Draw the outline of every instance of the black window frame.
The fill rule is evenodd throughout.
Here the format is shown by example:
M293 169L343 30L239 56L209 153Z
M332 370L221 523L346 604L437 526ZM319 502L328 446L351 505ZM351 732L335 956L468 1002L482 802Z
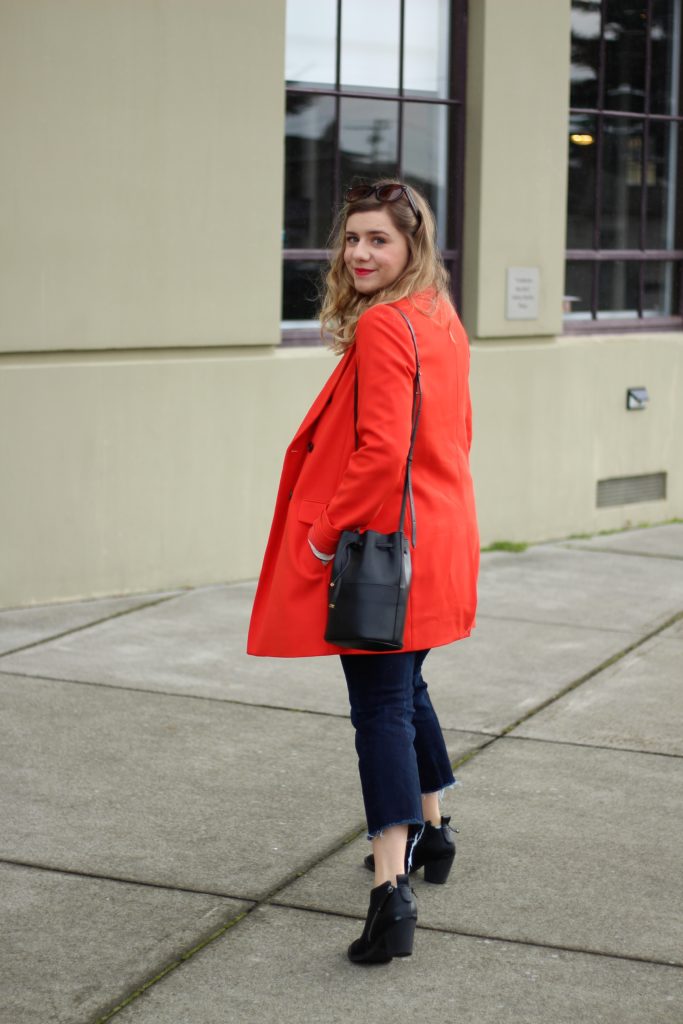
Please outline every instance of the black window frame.
M595 183L593 199L593 248L566 249L565 256L565 274L568 263L592 263L590 318L563 319L563 334L622 333L679 330L683 327L683 248L665 249L648 249L646 245L647 217L647 171L650 152L649 145L650 127L654 122L678 123L683 133L683 114L660 114L651 112L652 81L652 17L654 0L646 0L644 102L642 111L624 111L605 106L606 41L605 36L607 0L600 0L600 29L597 88L597 103L595 107L570 107L569 133L574 116L595 118ZM639 249L600 249L602 214L604 130L605 118L621 118L641 122L643 126L643 142L641 152L641 187L639 221ZM639 262L637 318L598 317L600 266L620 262ZM646 263L674 262L677 266L678 290L678 313L670 316L645 316L645 281ZM676 179L673 185L677 190L677 236L683 237L680 224L683 206L683 165L679 160ZM677 110L682 110L683 88L683 39L682 35L679 69Z
M404 104L425 104L451 108L448 138L446 209L452 225L453 247L440 249L451 278L451 294L456 309L460 309L462 290L462 251L464 208L464 153L468 0L450 0L449 45L448 67L449 73L447 97L424 97L405 91L403 81L405 25L405 0L399 0L399 75L398 90L389 92L341 87L341 36L342 0L337 0L336 17L335 83L333 87L310 86L302 83L286 83L285 100L294 95L303 95L335 98L335 154L333 176L333 194L341 206L341 188L348 183L341 183L340 112L342 99L363 99L398 104L397 162L399 179L403 180L402 153ZM281 328L281 346L317 345L321 343L319 326L308 328ZM328 249L282 248L282 261L327 261L330 255Z

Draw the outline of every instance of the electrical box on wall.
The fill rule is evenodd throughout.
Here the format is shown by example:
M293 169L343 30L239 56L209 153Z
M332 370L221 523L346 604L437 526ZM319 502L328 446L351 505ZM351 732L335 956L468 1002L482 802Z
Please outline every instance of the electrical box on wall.
M649 395L646 387L632 387L627 389L626 402L626 410L631 411L644 410L649 402Z

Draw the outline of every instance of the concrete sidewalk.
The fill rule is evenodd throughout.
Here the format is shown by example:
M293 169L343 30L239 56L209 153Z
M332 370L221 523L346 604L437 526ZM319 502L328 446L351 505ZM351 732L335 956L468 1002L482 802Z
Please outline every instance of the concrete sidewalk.
M381 968L359 968L346 961L345 946L360 932L372 879L362 866L366 840L345 688L336 658L282 661L248 659L242 652L254 585L219 586L0 612L0 763L0 874L2 897L0 1021L4 1024L92 1024L112 1018L118 1024L319 1024L452 1019L460 1024L680 1024L683 1020L683 821L683 524L483 555L478 627L470 640L431 652L425 671L461 784L444 801L460 831L455 869L445 888L414 880L420 918L413 957Z

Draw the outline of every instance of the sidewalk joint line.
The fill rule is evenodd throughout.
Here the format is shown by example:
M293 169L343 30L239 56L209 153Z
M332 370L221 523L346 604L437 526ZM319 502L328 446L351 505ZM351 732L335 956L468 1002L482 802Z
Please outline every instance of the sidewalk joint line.
M123 685L119 683L63 678L4 669L0 666L0 684L3 676L14 677L42 682L62 683L75 686L84 686L123 693L140 694L188 700L204 701L224 705L279 711L294 714L310 715L330 718L349 722L349 713L336 712L310 708L276 705L240 700L236 698L224 698L208 695L150 689ZM475 735L490 736L499 734L476 728L444 727L445 732L468 733Z
M171 892L176 892L220 898L252 903L257 902L257 897L248 896L205 888L195 888L168 883L156 882L125 876L119 876L42 864L38 862L4 857L0 856L0 865L15 866L32 870L73 877L155 889Z
M679 970L683 969L683 961L668 961L655 958L648 958L634 954L610 952L602 950L553 943L536 940L509 937L459 929L452 929L442 926L417 923L418 930L475 939L488 942L510 944L541 949L549 949L567 953L621 960L673 968ZM314 907L293 902L289 903L273 900L269 905L279 909L292 910L359 921L364 920L364 916L336 909Z
M679 611L669 618L663 623L613 655L606 659L590 670L560 689L557 693L543 701L531 709L518 719L504 728L500 733L500 737L506 736L513 730L588 681L618 662L653 638L683 619L683 611Z
M679 759L683 759L683 754L673 753L665 751L648 750L619 746L609 746L597 743L591 743L573 740L566 740L534 736L516 735L512 736L508 734L501 738L509 740L514 740L534 742L558 745L565 745L582 748L600 750L608 752L622 752L631 754Z
M567 550L577 550L593 552L613 554L621 556L652 558L663 560L683 560L683 555L671 554L661 554L653 552L637 551L633 551L625 549L592 546L577 544L564 544L563 547Z
M546 626L554 628L568 628L583 631L611 633L626 635L639 632L639 627L627 628L612 626L602 626L594 624L587 625L579 622L574 622L551 620L521 616L477 612L477 621L490 620L496 622L516 622L538 626Z
M139 984L137 988L114 1006L95 1019L94 1024L105 1024L121 1011L129 1006L149 989L190 959L207 945L224 935L239 923L251 911L248 909L236 915L213 932L196 943L160 969L154 976Z
M122 609L102 617L42 638L1 653L0 662L6 657L29 650L73 634L81 632L101 624L172 600L183 594L187 591L181 591L164 596L152 601L148 601L131 608ZM6 609L12 611L32 610L28 609Z
M92 1024L107 1024L119 1012L127 1007L154 985L160 981L248 917L259 908L270 904L275 896L303 875L366 832L366 826L364 825L346 831L340 840L336 840L320 854L312 858L301 868L290 871L286 877L275 885L243 911L210 935L178 955L151 978L139 985L113 1008L96 1018Z
M23 679L61 683L77 686L85 686L124 693L139 694L188 700L212 702L218 704L234 705L268 710L289 712L296 714L309 714L348 720L350 714L346 713L305 708L297 708L243 701L233 698L216 697L206 694L194 694L182 692L158 690L106 681L99 682L92 680L64 678L7 669L2 668L0 658L0 676L19 677Z

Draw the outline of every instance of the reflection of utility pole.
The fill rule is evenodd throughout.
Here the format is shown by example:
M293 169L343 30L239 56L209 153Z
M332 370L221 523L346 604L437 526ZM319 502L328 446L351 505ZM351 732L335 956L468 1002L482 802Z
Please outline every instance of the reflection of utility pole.
M378 118L373 121L373 125L368 138L368 142L370 146L370 154L373 162L378 161L380 157L382 138L383 133L389 128L389 120Z
M351 132L363 132L370 152L366 154L366 145L363 145L362 157L369 163L378 162L382 157L382 151L383 136L391 127L391 123L389 119L376 118L372 121L370 126L362 124L348 126L344 131ZM384 156L385 159L392 159L392 155L385 151ZM356 155L361 158L361 152Z

